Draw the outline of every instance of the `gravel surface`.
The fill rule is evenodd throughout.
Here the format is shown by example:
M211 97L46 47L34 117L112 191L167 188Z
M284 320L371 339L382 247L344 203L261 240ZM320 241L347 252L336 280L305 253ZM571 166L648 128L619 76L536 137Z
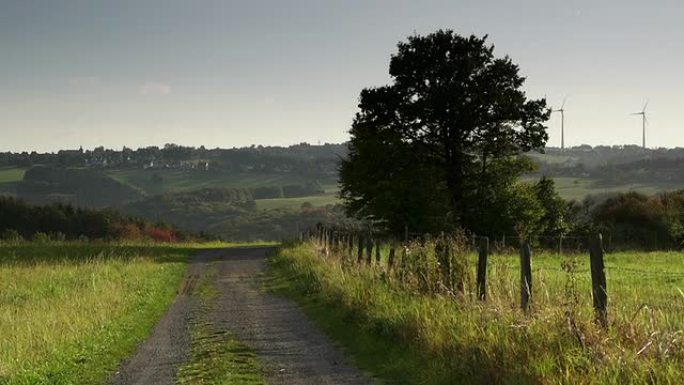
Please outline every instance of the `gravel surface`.
M163 317L155 327L149 338L138 347L134 355L120 366L119 370L112 376L110 383L114 385L165 385L174 383L178 367L188 359L190 352L190 328L195 312L199 310L200 300L192 295L199 279L207 270L210 256L204 253L195 258L188 268L181 288L178 295Z
M155 328L150 338L140 346L134 356L124 363L111 382L116 385L129 384L173 384L177 368L187 360L190 349L190 326L194 315L199 309L199 302L192 294L195 283L210 267L217 269L216 284L219 294L210 315L214 328L232 333L237 339L251 348L262 362L265 377L269 385L360 385L373 384L370 378L351 366L341 351L332 344L330 340L311 323L297 305L288 300L265 292L261 289L262 275L266 266L266 255L273 248L260 247L211 250L203 251L193 261L187 272L184 288L165 316Z

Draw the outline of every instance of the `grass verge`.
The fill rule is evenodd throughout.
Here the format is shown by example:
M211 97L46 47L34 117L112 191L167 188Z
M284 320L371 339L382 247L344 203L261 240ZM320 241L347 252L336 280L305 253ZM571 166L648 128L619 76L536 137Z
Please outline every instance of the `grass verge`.
M671 272L683 255L618 255L607 259L611 325L607 332L594 325L587 280L582 276L586 263L581 261L573 274L561 270L561 258L550 256L536 256L534 306L528 315L518 309L519 279L515 258L493 256L489 274L488 303L481 303L469 295L459 298L443 295L427 295L408 290L398 284L396 278L382 269L350 267L343 268L338 260L321 258L310 245L284 245L270 264L271 289L297 301L320 326L350 352L359 366L373 373L384 384L684 384L684 345L681 338L684 320L677 287L672 286L684 277ZM644 273L631 274L635 268L643 269L653 267L669 274L644 277Z
M123 358L130 355L138 343L146 337L173 299L184 272L190 249L160 250L154 247L139 247L125 251L117 245L6 245L0 246L0 384L102 384Z

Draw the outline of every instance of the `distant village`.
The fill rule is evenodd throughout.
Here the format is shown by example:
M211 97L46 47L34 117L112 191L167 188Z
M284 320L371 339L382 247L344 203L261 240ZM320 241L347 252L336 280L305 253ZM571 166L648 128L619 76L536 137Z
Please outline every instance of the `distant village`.
M234 172L306 172L332 175L336 174L337 160L346 153L346 145L340 144L310 145L305 142L287 147L272 147L256 146L227 149L206 149L203 145L199 148L168 144L160 148L155 146L140 148L135 150L125 147L120 150L107 149L101 146L90 150L79 149L73 150L61 150L55 153L22 152L18 153L0 153L0 167L21 167L26 168L36 165L46 165L58 167L129 169L166 169L207 171L220 170Z
M53 153L24 152L18 153L6 152L0 154L0 167L17 167L27 169L37 164L55 167L102 169L186 170L192 172L249 173L293 173L328 178L337 178L339 160L347 155L347 144L328 144L316 145L301 143L286 147L254 146L228 149L182 146L168 143L162 147L153 146L136 149L124 148L120 150L107 149L101 146L90 150L79 149L63 150ZM684 148L645 149L635 145L617 146L596 146L582 145L569 148L546 147L544 153L528 153L538 166L534 173L539 175L613 179L629 177L639 181L655 179L670 182L682 180L681 169L684 165Z

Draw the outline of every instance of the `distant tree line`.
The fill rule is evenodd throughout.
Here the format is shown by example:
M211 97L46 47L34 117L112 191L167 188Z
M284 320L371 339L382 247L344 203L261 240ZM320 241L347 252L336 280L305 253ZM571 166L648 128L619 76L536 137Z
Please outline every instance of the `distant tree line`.
M162 147L152 146L134 150L126 147L120 150L108 149L98 147L92 150L61 150L55 153L22 152L18 153L6 152L0 154L0 167L15 167L28 168L34 165L43 165L55 167L77 167L125 169L130 168L179 168L196 169L202 171L216 171L248 173L269 173L276 172L312 175L336 175L338 159L346 154L346 144L310 145L306 143L286 147L253 146L241 148L223 149L219 148L208 149L203 146L198 148L169 144Z
M684 148L672 148L644 149L638 146L629 145L625 146L592 146L584 145L561 150L556 148L545 148L545 155L533 154L534 160L538 167L533 174L560 177L592 178L608 184L622 184L625 179L641 183L681 183L684 179L679 171L684 164Z
M606 243L615 249L627 249L631 248L650 249L681 249L684 245L684 190L677 191L660 193L651 196L634 192L615 194L605 197L587 197L581 202L572 202L566 216L568 232L580 235L590 232L603 232Z
M0 238L5 240L14 241L23 239L32 240L75 240L79 239L102 240L108 239L149 240L171 242L193 238L190 233L182 232L168 225L123 215L111 209L104 210L84 209L62 204L55 204L40 206L30 205L20 200L9 197L0 197Z

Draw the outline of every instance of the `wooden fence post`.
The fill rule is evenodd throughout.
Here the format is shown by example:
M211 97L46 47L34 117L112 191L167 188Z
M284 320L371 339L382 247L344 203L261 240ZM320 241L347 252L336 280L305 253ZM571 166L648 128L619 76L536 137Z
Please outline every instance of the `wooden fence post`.
M607 289L605 273L603 242L601 233L590 236L589 242L590 260L592 282L592 289L593 303L596 315L596 321L604 328L608 328L607 311Z
M333 230L330 230L330 251L334 253L336 250L337 252L337 231Z
M435 256L437 260L439 268L438 268L440 277L443 285L449 289L451 289L450 280L450 273L451 269L450 264L450 258L449 251L450 245L443 232L437 237L435 241L434 250Z
M381 261L381 245L380 241L376 239L375 246L375 256L376 264L379 265L380 265Z
M480 237L479 242L479 254L478 259L477 278L478 298L482 301L486 301L486 282L487 260L489 252L489 241L488 237Z
M357 238L358 242L357 255L357 263L360 265L363 259L364 240L363 235L359 234Z
M373 241L371 237L370 236L367 240L366 245L366 262L368 266L372 266L372 257Z
M531 256L531 248L528 241L524 241L521 246L520 253L521 275L521 306L523 310L528 311L529 309L529 303L531 298L532 288Z
M392 241L390 246L388 258L388 270L392 270L394 266L395 260L395 243L396 242Z

